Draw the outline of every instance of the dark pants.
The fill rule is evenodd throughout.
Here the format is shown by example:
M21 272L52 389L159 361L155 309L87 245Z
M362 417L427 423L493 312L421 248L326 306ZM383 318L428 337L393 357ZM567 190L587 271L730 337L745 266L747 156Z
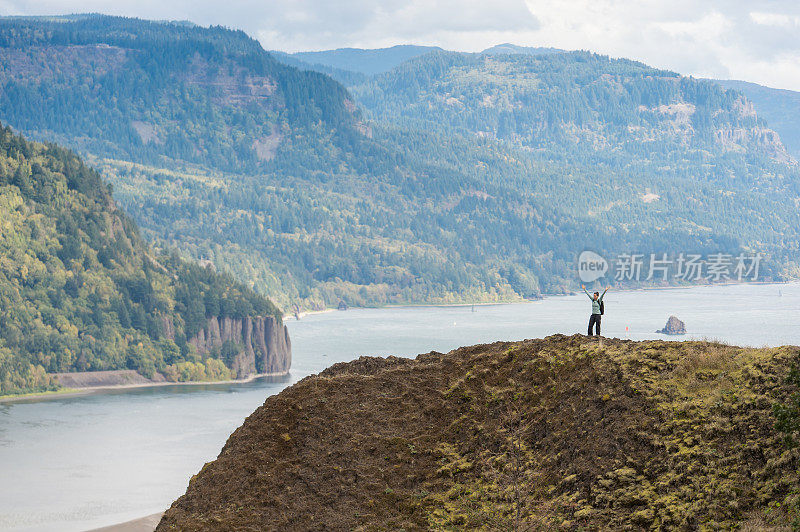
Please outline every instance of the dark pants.
M592 337L592 329L596 324L596 333L599 337L601 328L601 314L592 314L589 320L588 329L588 335Z

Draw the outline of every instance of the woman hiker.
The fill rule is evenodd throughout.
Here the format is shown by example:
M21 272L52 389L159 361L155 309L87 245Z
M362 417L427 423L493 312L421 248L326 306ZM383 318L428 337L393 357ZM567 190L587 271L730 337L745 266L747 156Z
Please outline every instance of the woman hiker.
M596 334L600 337L601 323L601 318L603 313L602 304L603 298L605 294L611 287L607 287L602 294L596 292L592 295L587 291L585 285L581 285L583 290L590 299L592 304L592 312L589 320L588 331L588 336L592 336L592 329L596 324Z

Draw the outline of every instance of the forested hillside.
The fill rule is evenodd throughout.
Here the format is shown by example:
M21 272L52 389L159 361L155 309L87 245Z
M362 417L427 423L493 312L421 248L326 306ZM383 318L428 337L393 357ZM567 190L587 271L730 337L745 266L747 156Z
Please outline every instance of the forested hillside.
M344 141L355 119L343 88L327 76L283 66L243 33L217 27L211 28L99 16L55 19L0 19L1 117L16 128L61 140L79 149L100 156L152 162L162 165L177 160L240 172L254 170L275 157L278 145L293 142L314 144L319 123L341 128L334 140ZM322 140L327 148L336 149L327 137Z
M141 238L134 223L116 207L109 190L97 172L88 168L71 152L57 146L29 142L0 125L0 395L50 389L57 386L47 373L131 368L150 378L158 371L169 380L196 378L212 380L231 378L230 368L221 361L222 352L200 354L188 342L204 327L209 317L281 316L270 302L224 275L190 264L174 256L156 256Z
M579 52L532 56L441 53L423 55L351 89L374 123L384 125L384 133L428 160L444 161L466 172L473 168L484 181L531 194L538 202L556 202L569 216L584 216L587 224L611 227L623 241L631 233L648 234L651 251L694 244L702 234L723 235L742 246L780 256L782 261L796 261L797 229L798 167L778 138L740 92L724 90L715 84L653 69L639 63Z
M715 253L764 252L771 258L763 272L774 279L788 272L798 246L797 171L780 142L739 93L632 62L579 53L522 56L427 53L371 78L356 72L351 93L327 76L281 64L241 31L98 16L0 20L0 118L34 137L59 140L78 150L115 186L115 196L157 246L210 262L287 309L395 303L505 301L573 290L575 256L586 248L611 256L621 253Z
M627 60L616 60L585 52L539 55L478 55L441 52L418 57L354 90L359 102L382 122L435 130L442 134L464 134L506 141L510 144L552 153L551 157L571 160L587 158L607 164L668 166L660 173L694 173L699 178L719 178L730 172L758 177L764 161L789 162L784 146L739 92L725 90L712 83L684 77ZM711 170L703 167L715 155L727 155L730 161L723 160Z

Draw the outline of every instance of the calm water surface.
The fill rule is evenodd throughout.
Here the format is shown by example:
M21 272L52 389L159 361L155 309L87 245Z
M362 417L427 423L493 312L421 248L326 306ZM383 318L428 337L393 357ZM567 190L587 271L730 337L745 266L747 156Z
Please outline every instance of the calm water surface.
M281 379L266 379L245 384L165 387L0 405L0 530L82 530L124 521L161 511L184 492L189 478L217 455L230 433L267 397L302 378L336 362L351 360L361 355L413 355L431 350L446 351L459 346L501 340L516 340L560 333L585 332L590 306L583 294L522 304L468 307L422 307L369 310L356 309L308 316L299 321L287 320L293 343L294 360L291 375ZM649 291L608 292L603 323L603 335L634 339L661 338L655 333L672 313L686 322L689 338L707 338L751 346L800 344L800 284L781 285L747 285Z

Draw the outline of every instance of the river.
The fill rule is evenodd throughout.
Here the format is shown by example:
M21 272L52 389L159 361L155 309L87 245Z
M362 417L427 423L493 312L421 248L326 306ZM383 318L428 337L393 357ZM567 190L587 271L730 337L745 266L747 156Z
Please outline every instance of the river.
M584 294L518 304L465 307L411 307L338 311L287 320L293 344L293 364L290 376L230 385L168 386L0 404L0 530L38 530L77 531L125 521L163 510L185 490L189 478L218 453L230 433L271 394L336 362L351 360L361 355L412 355L433 350L446 351L461 345L585 332L590 306ZM672 313L686 322L688 334L684 338L709 338L744 346L800 344L800 283L777 285L735 285L661 290L610 292L605 298L604 335L632 339L665 338L655 333Z

